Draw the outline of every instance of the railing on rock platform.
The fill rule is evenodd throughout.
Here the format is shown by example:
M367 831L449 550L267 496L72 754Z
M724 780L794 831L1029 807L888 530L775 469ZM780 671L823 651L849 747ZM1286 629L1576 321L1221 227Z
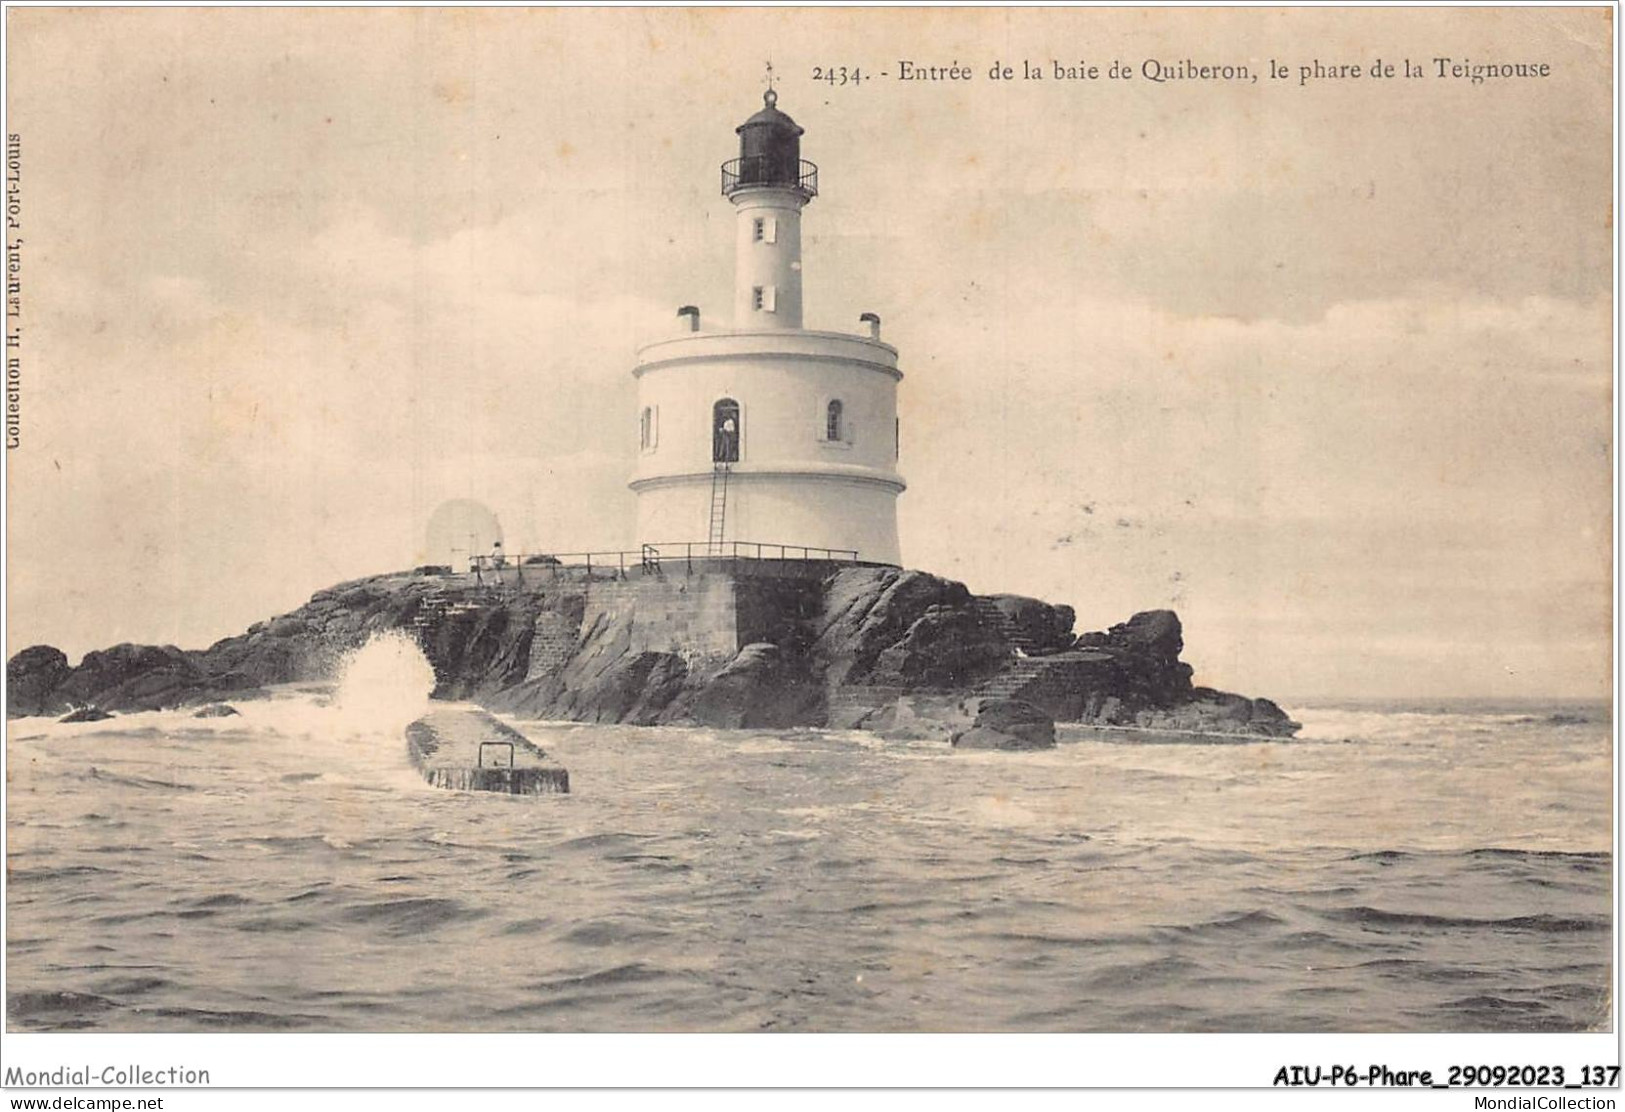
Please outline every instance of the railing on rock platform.
M511 570L522 583L526 573L574 568L584 569L589 577L596 571L613 572L623 577L630 568L653 571L667 565L682 564L692 567L695 561L837 562L857 564L859 552L855 550L751 541L681 542L642 545L639 550L615 550L529 554L486 554L473 556L470 571L480 580L488 575L500 579L503 572Z

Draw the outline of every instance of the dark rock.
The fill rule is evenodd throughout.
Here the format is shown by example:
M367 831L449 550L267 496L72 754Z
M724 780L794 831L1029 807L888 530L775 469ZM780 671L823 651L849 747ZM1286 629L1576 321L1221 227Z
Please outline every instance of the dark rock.
M952 736L951 743L954 748L970 750L1006 750L1017 751L1037 749L1047 747L1031 745L1019 737L983 727L973 727Z
M511 637L508 650L498 657L505 671L520 678L507 684L493 683L476 695L482 705L519 714L598 722L627 722L650 725L659 720L689 679L689 667L682 657L672 653L633 650L632 641L633 607L599 612L580 635L574 653L558 674L525 681L521 661L528 668L530 635L534 628L534 615L521 631L515 622L505 622L501 629ZM560 606L577 621L581 620L582 609L579 599ZM454 666L472 672L466 662L447 661L436 668Z
M1164 610L1135 613L1128 621L1111 627L1106 634L1107 643L1145 654L1160 660L1172 661L1177 659L1183 648L1181 624L1175 612Z
M968 687L1000 670L1011 659L1011 650L1002 632L987 625L971 607L932 604L908 628L902 639L879 654L870 672L876 683L899 684L912 688L945 689Z
M236 708L228 704L220 703L205 705L193 714L193 718L213 718L235 716L241 714Z
M512 714L521 718L569 718L569 712L563 708L567 690L557 676L548 676L524 682L482 695L480 699L481 705L492 711Z
M585 721L651 724L683 684L687 670L682 658L670 653L642 652L616 657L581 688L569 694L570 717Z
M314 631L311 623L307 620L296 615L286 615L272 620L263 632L265 636L273 638L283 638L307 636Z
M865 716L856 728L875 732L891 740L929 740L950 741L954 733L969 729L974 715L966 711L963 700L953 695L920 694L903 696Z
M315 593L307 604L194 653L167 646L122 645L87 656L77 669L47 645L25 650L7 663L11 714L57 714L79 704L126 712L251 698L271 684L331 682L344 655L382 631L405 631L421 645L434 669L438 698L468 699L524 716L639 723L690 722L745 728L852 725L945 736L956 729L976 745L1006 726L941 712L973 693L1013 696L1060 720L1290 735L1297 727L1274 703L1193 688L1178 617L1169 611L1143 612L1108 630L1072 638L1073 610L1018 595L972 596L963 584L914 570L844 566L822 578L743 575L733 583L734 628L724 632L707 625L731 617L721 595L710 601L704 581L671 578L663 565L647 593L638 576L588 576L567 567L495 587L442 576L427 565L409 572L351 581ZM753 641L732 657L719 655L719 631ZM1023 743L1037 743L1038 726L1022 738Z
M537 610L534 600L519 598L491 601L466 611L444 613L425 632L422 641L427 656L435 667L438 698L471 698L485 691L507 687L524 680L528 669L530 640ZM405 623L404 616L386 615L380 628L398 628Z
M641 725L654 724L662 719L684 688L685 682L690 679L690 671L686 661L680 655L658 652L645 675L639 695L622 720Z
M183 705L208 689L208 675L190 656L174 646L120 644L109 649L88 653L59 688L61 693L74 703L92 703L103 708L127 711L152 710Z
M1040 709L1028 703L1015 699L983 698L975 705L975 719L970 729L953 734L952 743L957 748L975 749L1026 750L1052 748L1056 745L1054 721Z
M387 601L390 593L380 584L364 580L342 586L332 599L338 607L349 611L367 610L375 604Z
M432 575L401 575L354 582L316 593L305 606L241 635L218 642L203 655L203 666L214 675L236 675L236 682L255 686L331 679L345 655L382 631L408 631L418 639L436 672L436 697L458 699L475 698L522 683L527 672L531 630L541 599L530 592L490 592L472 584L448 583Z
M450 565L438 565L430 564L415 567L412 571L413 576L448 576L454 573Z
M1205 688L1194 688L1191 701L1171 707L1144 711L1134 717L1133 725L1208 733L1246 734L1277 737L1289 737L1302 727L1268 699L1255 699Z
M226 694L237 700L261 699L269 697L269 692L255 683L252 678L242 673L232 672L226 672L209 675L209 692L200 692L197 701L203 701L204 697L217 699Z
M818 669L831 684L859 681L867 675L883 652L905 638L913 626L931 606L969 607L970 592L961 584L916 571L862 567L838 571L826 583L822 610L810 652Z
M8 717L58 714L70 708L68 700L56 692L71 671L66 656L59 650L51 646L39 645L27 648L14 655L7 663L6 676Z
M1278 732L1279 736L1290 736L1302 728L1301 724L1292 719L1281 707L1268 698L1259 697L1251 699L1252 715L1248 722L1255 729L1265 726L1271 727L1266 732Z
M185 652L174 647L124 644L86 655L77 668L68 669L48 654L29 650L8 662L8 685L14 678L23 697L11 696L11 713L56 714L71 707L90 706L125 712L172 708L209 700L228 693L240 698L259 694L251 677L229 672L214 674L205 667L206 654Z
M1018 595L1002 594L985 597L986 601L1001 614L1012 632L1029 643L1031 653L1046 653L1070 649L1076 639L1073 632L1075 613L1072 607L1063 605L1051 605L1040 600Z
M282 638L268 636L263 627L259 632L219 642L205 652L205 665L212 672L237 676L246 686L261 686L326 678L337 659L337 654L321 652L314 636Z
M61 722L68 723L95 722L109 719L115 716L95 706L86 706L72 711L57 720Z
M1131 706L1166 706L1187 701L1192 697L1192 668L1178 659L1183 649L1181 622L1173 611L1161 610L1137 613L1126 622L1113 626L1103 635L1094 635L1079 639L1079 647L1099 649L1117 658L1121 690L1114 692Z
M688 703L686 716L698 723L723 728L784 728L805 724L815 716L824 694L821 687L802 671L789 664L779 646L765 643L748 644L701 688Z

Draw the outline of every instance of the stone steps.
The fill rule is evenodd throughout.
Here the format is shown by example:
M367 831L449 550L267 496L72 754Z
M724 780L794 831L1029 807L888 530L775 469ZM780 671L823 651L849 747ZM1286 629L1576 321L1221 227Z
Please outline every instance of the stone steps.
M979 696L1008 698L1017 696L1019 692L1051 670L1052 662L1047 659L1021 658L1012 663L1006 670L977 686L972 693Z
M448 601L443 590L437 587L425 592L411 622L421 641L423 633L433 626L449 617L453 617L482 609L481 603L467 600Z
M973 694L982 696L1019 697L1023 691L1036 683L1050 679L1055 674L1076 667L1082 662L1098 661L1098 654L1092 654L1085 650L1069 650L1038 657L1022 657L1015 660L1003 671L976 687Z
M1008 642L1023 654L1029 653L1033 648L1035 643L1030 636L1020 631L991 598L977 596L972 599L973 610L983 622L999 630Z
M424 593L411 623L417 630L422 631L438 619L445 606L444 588L437 586Z

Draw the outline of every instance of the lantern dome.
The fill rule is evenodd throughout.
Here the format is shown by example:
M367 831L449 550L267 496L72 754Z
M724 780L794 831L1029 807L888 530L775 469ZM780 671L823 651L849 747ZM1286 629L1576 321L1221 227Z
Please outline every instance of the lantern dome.
M723 164L723 192L726 196L744 188L785 188L795 190L810 198L817 193L816 166L800 158L800 138L804 131L791 117L777 108L777 93L769 88L764 94L764 107L735 129L740 137L740 157Z

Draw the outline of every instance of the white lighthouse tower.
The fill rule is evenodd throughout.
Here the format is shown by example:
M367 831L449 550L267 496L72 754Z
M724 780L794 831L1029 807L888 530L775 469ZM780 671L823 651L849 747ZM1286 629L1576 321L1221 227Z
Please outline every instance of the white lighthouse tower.
M817 193L817 167L799 157L802 128L778 108L770 87L762 109L738 127L740 155L722 165L722 192L736 209L736 283L732 329L703 329L698 309L683 307L686 332L640 349L637 367L640 455L631 487L637 494L638 542L668 551L690 543L720 556L754 544L854 553L861 562L899 564L896 499L906 486L898 473L897 350L879 340L879 317L865 313L869 336L803 329L800 215Z

